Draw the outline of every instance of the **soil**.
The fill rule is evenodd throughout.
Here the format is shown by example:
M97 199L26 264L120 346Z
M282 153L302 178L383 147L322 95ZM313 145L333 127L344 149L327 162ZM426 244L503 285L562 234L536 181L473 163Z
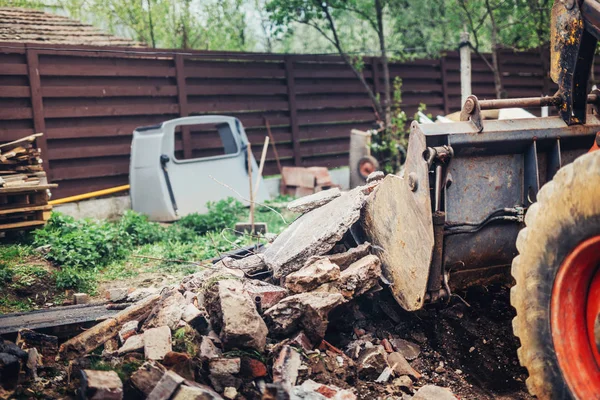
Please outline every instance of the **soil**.
M461 295L464 301L454 296L448 307L434 307L415 313L407 313L399 307L387 290L363 298L353 307L339 308L332 313L326 340L343 350L356 337L355 328L363 330L379 339L403 338L419 345L422 353L410 364L424 376L413 384L416 388L429 383L449 388L459 399L534 399L528 394L525 384L527 373L519 364L516 352L519 342L512 332L511 321L515 314L509 300L509 286L474 287ZM330 382L344 387L357 386L359 398L372 399L374 394L399 396L400 392L390 385L359 381L355 381L353 377L346 377L346 382L334 379Z

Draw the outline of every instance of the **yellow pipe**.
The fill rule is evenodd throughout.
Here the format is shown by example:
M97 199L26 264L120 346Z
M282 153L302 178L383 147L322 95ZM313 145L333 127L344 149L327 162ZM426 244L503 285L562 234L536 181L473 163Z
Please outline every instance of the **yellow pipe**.
M111 194L131 189L129 184L102 190L87 193L68 197L50 201L49 204L51 205L55 205L69 203L87 199Z

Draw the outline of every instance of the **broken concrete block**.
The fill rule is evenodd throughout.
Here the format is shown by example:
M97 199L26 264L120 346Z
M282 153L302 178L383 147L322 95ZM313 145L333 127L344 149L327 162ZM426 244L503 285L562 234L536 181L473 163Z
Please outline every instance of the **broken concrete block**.
M201 359L211 359L220 357L222 353L220 349L216 347L212 339L207 336L202 336L199 348L198 355Z
M205 290L205 285L214 283L216 281L227 279L243 279L245 276L244 271L239 269L229 268L226 266L234 262L234 259L229 257L225 257L208 269L200 271L183 278L181 285L182 290L194 292L198 294L200 290Z
M149 395L165 373L165 368L160 364L152 362L145 362L140 368L131 375L130 380L133 386L136 388L146 396Z
M105 298L110 302L114 302L112 303L125 301L129 293L129 288L111 288L113 289L108 289L105 293Z
M88 304L90 300L89 295L86 293L75 293L73 296L73 302L75 305Z
M244 290L255 302L257 306L261 311L269 308L276 304L288 294L287 290L279 286L270 284L269 283L257 280L249 280L244 282Z
M119 377L115 371L82 370L81 385L81 392L84 396L84 398L91 400L119 400L123 398L123 384Z
M295 385L298 377L298 371L302 364L300 354L295 349L288 345L284 345L275 359L273 363L273 383L281 382L286 388L291 389L291 387Z
M341 271L342 271L349 267L353 263L366 256L370 254L371 249L371 245L368 241L359 245L344 252L319 256L319 258L322 257L326 258L331 262L339 266ZM318 257L312 257L308 262Z
M161 291L157 288L138 288L140 289L136 289L128 294L126 300L127 302L131 302L136 303L139 301L144 299L152 295L157 294Z
M294 336L289 340L289 344L296 347L301 348L305 351L309 351L313 349L314 345L306 335L305 333L301 331Z
M373 381L377 379L388 366L388 355L383 347L378 345L373 347L363 349L360 353L357 363L358 363L358 375L363 379Z
M432 385L425 385L416 392L412 398L412 400L457 400L450 390L438 386Z
M413 368L403 356L400 352L395 352L387 355L387 362L398 375L407 375L411 377L416 380L421 379L421 374Z
M374 171L369 174L366 179L366 182L369 183L381 180L385 177L385 173L382 171Z
M27 351L28 355L27 361L25 365L27 369L29 376L33 377L34 379L37 378L37 367L42 365L42 358L37 349L36 348L32 348Z
M296 331L303 330L309 339L314 343L319 343L324 337L328 322L327 316L331 310L344 302L343 296L338 293L302 293L296 295L290 296L284 299L264 313L266 319L271 329L271 333L278 335L289 335Z
M161 400L170 399L173 394L179 387L184 381L184 378L175 373L171 371L167 371L162 376L148 396L146 400Z
M121 355L132 352L139 351L144 349L144 338L145 334L143 332L142 334L130 336L125 342L122 347L118 349L118 354Z
M381 275L381 263L378 257L373 255L368 255L355 262L352 264L340 274L339 285L341 292L346 298L353 298L365 293L377 284Z
M13 390L17 385L20 372L20 365L19 358L12 354L4 353L0 353L0 386L7 390Z
M184 309L181 319L184 321L201 334L207 334L209 327L209 322L206 313L198 309L195 305L191 304L187 304Z
M236 374L240 373L241 364L241 360L238 356L238 358L216 358L209 360L209 369L210 373L215 375Z
M117 339L112 338L114 339L110 339L104 343L103 354L104 355L105 354L110 355L118 350L119 346L119 341L118 343Z
M24 350L32 348L36 348L41 355L45 364L54 360L58 352L58 337L39 333L29 329L22 329L19 330L16 342L17 346Z
M265 271L268 269L266 263L265 265L263 254L257 253L259 254L253 254L240 259L232 259L227 265L231 268L243 271L246 275L251 276L259 272Z
M335 199L321 207L303 215L295 221L277 237L264 253L264 261L273 272L275 278L279 279L301 268L308 257L325 254L340 240L348 230L358 219L366 198L362 191L354 189Z
M185 353L171 351L165 355L162 364L170 370L176 373L182 377L186 379L191 381L195 381L195 377L194 368L190 356Z
M306 213L314 209L322 206L328 203L337 197L341 196L341 191L337 188L333 188L331 189L325 190L306 196L300 198L293 201L289 203L287 207L289 211L300 213Z
M221 396L220 396L210 388L206 386L201 387L193 386L181 385L175 394L172 398L172 400L221 400Z
M294 399L319 400L323 399L346 400L356 400L357 397L351 391L343 389L333 385L327 385L315 382L315 381L308 379L302 385L293 387L292 395Z
M224 397L231 400L235 399L238 393L237 390L233 387L226 387L223 392L223 397Z
M325 283L337 280L340 276L340 267L325 258L322 258L306 264L305 266L298 270L289 274L285 278L285 287L294 293L301 293L311 291Z
M419 356L420 352L420 346L416 344L406 340L398 338L390 339L390 343L395 350L403 355L405 359L410 361L415 359Z
M186 303L185 299L179 291L175 290L171 290L162 296L158 303L154 307L143 325L143 330L164 326L168 326L171 330L175 330L182 316Z
M400 376L400 377L393 380L392 383L393 386L401 389L410 393L414 392L413 391L413 384L412 380L409 376L405 375Z
M139 323L140 322L136 320L132 320L125 323L121 329L119 331L118 335L121 343L124 344L128 338L136 334L138 329Z
M205 296L205 307L209 313L213 328L219 332L220 338L226 348L253 348L260 351L264 350L268 331L265 323L257 311L255 301L245 291L243 283L237 280L221 280L214 284L207 292Z
M168 326L163 326L156 328L152 328L145 331L143 337L145 358L148 360L162 360L168 352L172 351L171 330Z

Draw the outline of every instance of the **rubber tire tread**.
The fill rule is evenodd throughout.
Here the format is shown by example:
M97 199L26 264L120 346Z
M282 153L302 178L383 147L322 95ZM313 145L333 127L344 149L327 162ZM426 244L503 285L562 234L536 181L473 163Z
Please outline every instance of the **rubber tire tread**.
M538 194L538 201L529 207L525 219L526 227L520 231L516 242L519 254L513 259L511 272L517 284L511 288L511 302L517 313L513 321L513 332L520 340L521 346L518 350L518 356L521 364L528 369L529 377L526 382L529 392L541 399L574 399L561 373L554 350L550 324L550 302L555 277L564 259L577 244L590 237L600 234L600 150L580 156L572 163L559 170L552 181L543 186Z

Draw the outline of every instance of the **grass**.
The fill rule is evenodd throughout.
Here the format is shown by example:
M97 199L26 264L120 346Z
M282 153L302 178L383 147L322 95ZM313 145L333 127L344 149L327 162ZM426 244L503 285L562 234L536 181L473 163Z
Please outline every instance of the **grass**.
M249 220L249 210L232 198L208 204L209 212L205 214L191 214L168 226L148 221L145 216L129 211L118 221L112 222L89 220L77 220L59 213L54 213L45 227L33 232L20 243L0 245L0 312L17 311L27 311L41 305L32 302L29 293L43 282L45 287L52 286L55 298L64 298L64 290L71 289L96 295L98 283L135 278L146 273L167 273L176 278L198 271L201 264L230 250L266 240L248 235L237 235L233 229L236 222ZM256 222L266 222L271 233L280 233L297 215L286 210L285 205L291 198L281 197L263 206L257 206L255 216ZM47 249L44 255L33 250L41 245Z

